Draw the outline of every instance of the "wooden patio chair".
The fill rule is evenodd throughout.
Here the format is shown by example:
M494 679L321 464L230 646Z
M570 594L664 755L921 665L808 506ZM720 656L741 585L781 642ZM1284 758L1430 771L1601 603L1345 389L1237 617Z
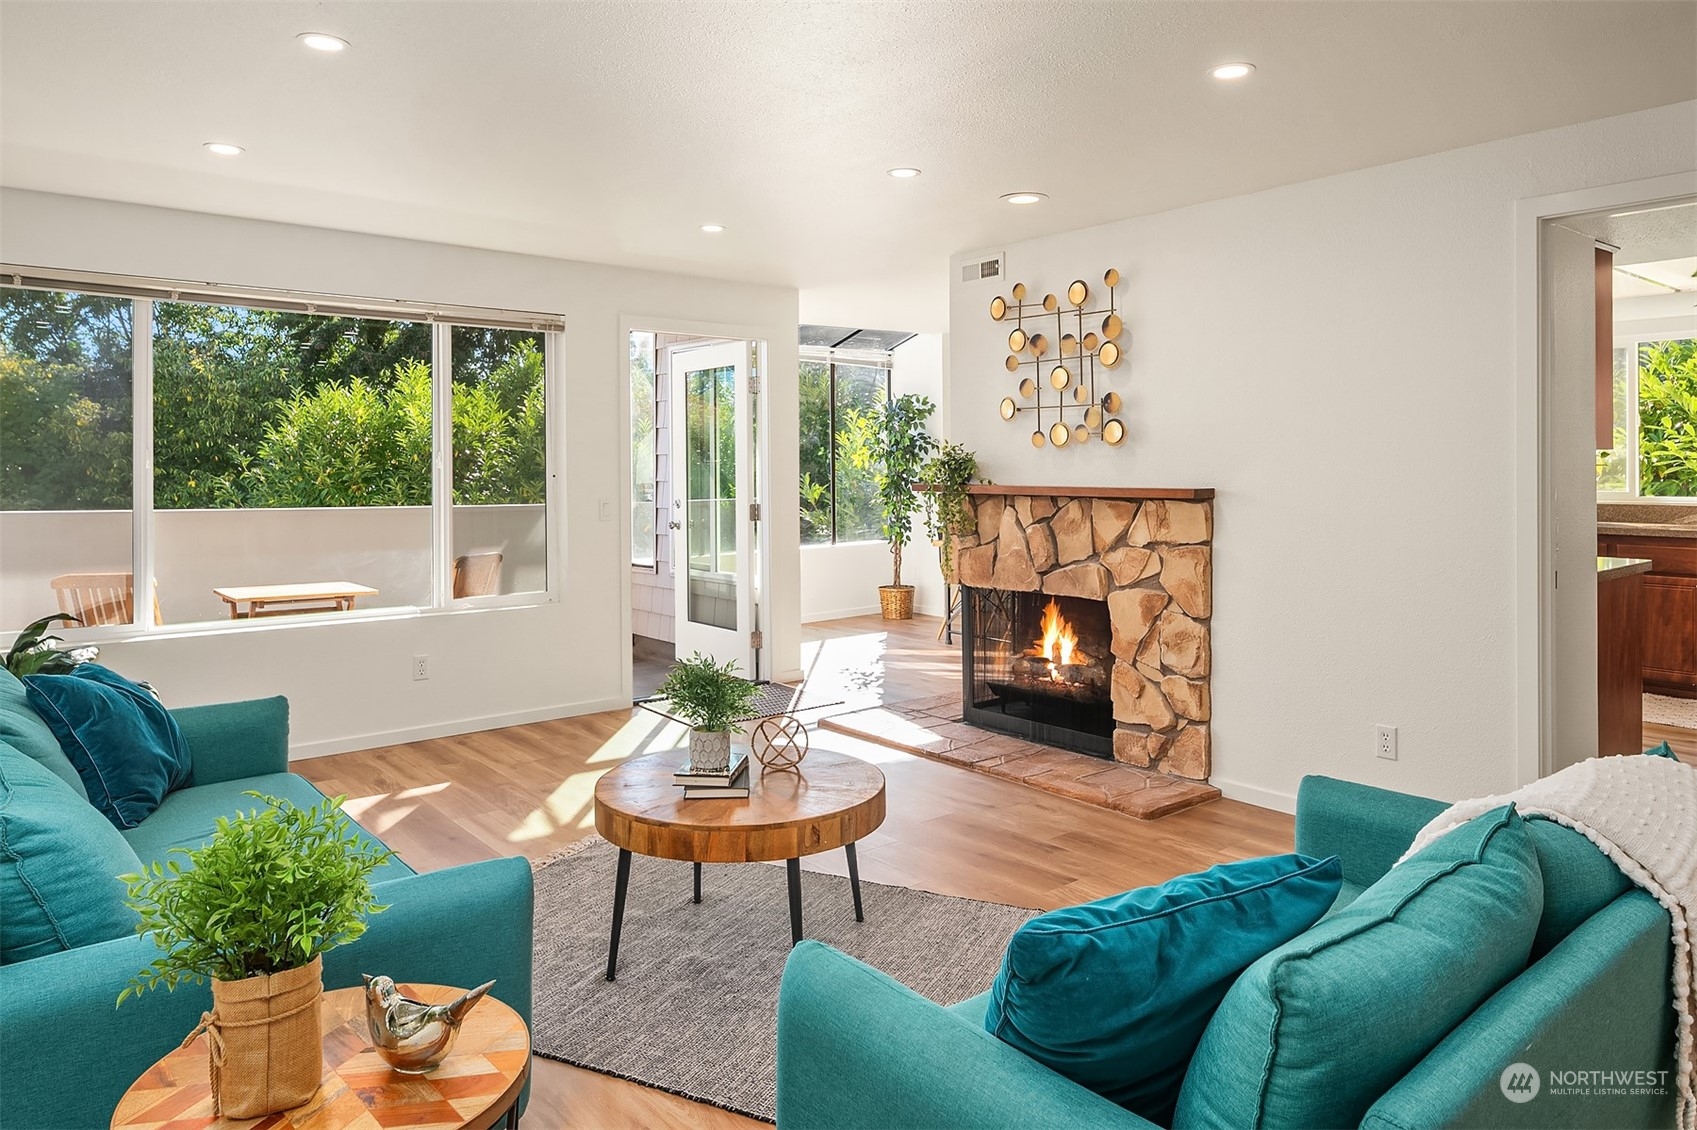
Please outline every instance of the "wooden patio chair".
M458 556L453 563L452 596L456 599L487 595L498 592L503 555L498 551Z
M62 613L78 617L85 626L112 625L126 625L135 623L134 608L133 573L69 573L53 578L50 583ZM155 623L162 623L156 582L153 591L153 615Z

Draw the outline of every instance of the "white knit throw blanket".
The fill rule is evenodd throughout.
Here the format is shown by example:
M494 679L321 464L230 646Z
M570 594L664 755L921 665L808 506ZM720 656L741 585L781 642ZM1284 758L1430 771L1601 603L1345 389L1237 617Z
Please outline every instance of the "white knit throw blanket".
M1697 770L1668 758L1649 756L1614 756L1589 759L1507 794L1463 801L1449 808L1420 830L1403 861L1451 829L1512 801L1522 815L1541 815L1581 833L1606 854L1627 877L1654 896L1672 917L1673 995L1676 1011L1678 1126L1683 1130L1697 1129L1697 1068L1694 1064L1693 1029L1694 944L1697 940Z

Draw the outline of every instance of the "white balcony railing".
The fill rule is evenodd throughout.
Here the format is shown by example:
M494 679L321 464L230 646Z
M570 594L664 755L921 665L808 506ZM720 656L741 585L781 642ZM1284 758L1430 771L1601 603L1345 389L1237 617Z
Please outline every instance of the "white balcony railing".
M347 580L378 589L378 596L360 601L359 608L430 604L431 511L429 507L165 510L155 512L155 572L161 616L166 625L229 619L229 608L212 591L218 587ZM10 639L6 633L59 609L50 583L54 577L73 573L134 572L131 566L131 515L129 511L0 511L0 642ZM546 587L546 507L538 505L458 506L453 510L454 554L496 551L503 554L500 593L542 592Z

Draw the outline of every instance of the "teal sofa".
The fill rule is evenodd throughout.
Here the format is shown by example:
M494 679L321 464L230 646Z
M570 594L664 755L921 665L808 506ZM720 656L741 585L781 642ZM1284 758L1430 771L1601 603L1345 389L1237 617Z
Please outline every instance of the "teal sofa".
M1670 989L1671 925L1668 914L1583 837L1548 820L1528 821L1544 882L1544 908L1528 967L1474 1010L1372 1105L1361 1125L1372 1130L1414 1130L1435 1127L1656 1127L1673 1125L1674 1014ZM792 952L784 972L778 1012L777 1122L781 1130L971 1127L977 1130L1144 1128L1154 1125L1028 1058L983 1030L988 993L949 1007L938 1006L858 961L820 943L803 942ZM1340 856L1346 885L1337 906L1347 905L1388 871L1427 821L1447 807L1443 802L1312 776L1301 783L1295 847L1308 856ZM1665 1071L1661 1094L1546 1094L1523 1104L1509 1101L1499 1083L1504 1070L1517 1062L1558 1070ZM1253 1055L1240 1063L1200 1065L1211 1073L1261 1070Z
M132 935L0 965L0 1127L36 1130L93 1130L107 1126L121 1094L153 1062L175 1048L211 1005L208 987L193 984L143 994L114 1009L119 992L158 952L151 938ZM390 908L372 918L362 939L325 955L324 980L327 989L357 986L361 973L386 973L399 980L471 986L494 978L496 995L530 1020L532 961L532 888L530 868L524 859L505 858L419 875L395 858L374 875L374 894ZM142 861L163 860L173 846L197 847L211 835L216 819L257 805L248 789L309 805L323 797L306 779L288 772L288 703L277 698L173 710L193 758L190 785L171 794L151 817L123 835ZM0 696L0 711L29 709L14 693ZM67 784L65 804L86 804ZM6 745L0 757L23 755ZM0 723L0 747L8 729Z

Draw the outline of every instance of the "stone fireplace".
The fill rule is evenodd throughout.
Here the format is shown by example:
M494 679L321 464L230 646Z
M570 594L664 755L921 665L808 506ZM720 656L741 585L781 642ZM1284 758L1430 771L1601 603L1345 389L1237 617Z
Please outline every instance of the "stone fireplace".
M963 718L970 723L1193 780L1207 780L1211 766L1210 726L1212 490L1005 487L985 485L971 488L976 530L957 541L956 571L962 588Z

